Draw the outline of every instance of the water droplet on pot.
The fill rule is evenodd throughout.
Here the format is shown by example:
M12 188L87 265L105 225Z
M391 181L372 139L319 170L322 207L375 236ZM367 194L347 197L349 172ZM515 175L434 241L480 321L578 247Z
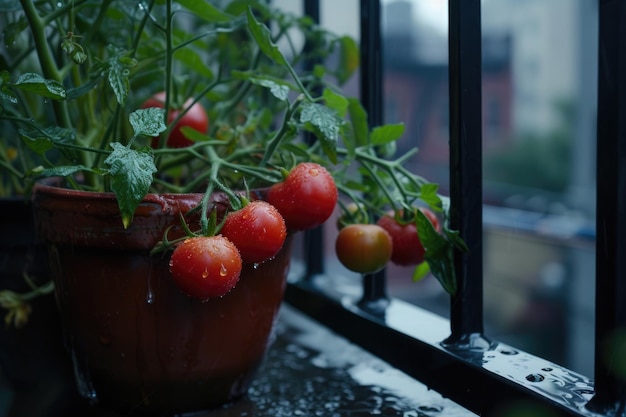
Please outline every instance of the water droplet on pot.
M545 379L543 375L538 373L534 373L526 376L526 379L530 382L540 382L544 380Z
M499 352L505 355L515 355L519 352L513 349L503 349Z

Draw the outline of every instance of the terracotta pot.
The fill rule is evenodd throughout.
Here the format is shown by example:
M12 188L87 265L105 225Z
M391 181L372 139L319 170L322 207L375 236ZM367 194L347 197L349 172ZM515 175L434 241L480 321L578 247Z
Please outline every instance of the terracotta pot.
M163 413L197 411L212 408L237 399L245 394L268 346L275 318L283 296L290 255L290 238L276 258L257 266L245 265L239 284L224 297L203 302L184 295L175 285L169 273L169 254L152 256L148 253L162 237L167 227L179 224L179 213L185 213L199 202L202 195L150 195L141 203L129 228L123 229L116 198L112 194L81 192L39 184L34 189L33 206L37 231L47 245L67 342L75 363L77 380L81 393L104 407L127 413L133 411Z

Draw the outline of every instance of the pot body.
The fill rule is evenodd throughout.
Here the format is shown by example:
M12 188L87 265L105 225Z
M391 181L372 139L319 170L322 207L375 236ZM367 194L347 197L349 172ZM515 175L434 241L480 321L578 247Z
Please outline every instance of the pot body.
M62 316L66 340L74 362L76 379L82 395L107 408L126 413L137 411L163 414L205 410L235 400L245 394L270 342L274 322L283 296L290 257L290 238L276 258L259 265L244 265L240 280L233 290L223 297L203 302L186 296L176 287L169 273L169 254L150 255L149 251L161 240L166 229L174 225L167 237L172 238L178 233L179 215L188 211L200 201L202 195L150 195L141 203L129 228L123 228L116 200L112 194L80 192L40 184L34 189L33 206L37 231L48 247L57 300Z

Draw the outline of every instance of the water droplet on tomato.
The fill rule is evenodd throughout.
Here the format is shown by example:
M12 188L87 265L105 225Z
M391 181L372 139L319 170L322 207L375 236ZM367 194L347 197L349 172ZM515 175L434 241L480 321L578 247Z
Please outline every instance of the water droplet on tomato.
M202 274L202 278L205 279L208 277L209 273L207 269L205 269Z
M221 264L220 271L220 277L221 275L223 277L227 275L228 271L225 265L223 264Z

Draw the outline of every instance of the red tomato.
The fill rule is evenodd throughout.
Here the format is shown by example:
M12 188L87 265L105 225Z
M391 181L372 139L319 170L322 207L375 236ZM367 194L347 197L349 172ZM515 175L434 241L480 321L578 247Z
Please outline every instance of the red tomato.
M187 239L177 246L170 259L170 271L175 282L180 289L189 296L202 300L223 296L235 286L239 279L242 267L242 261L236 246L223 236L201 236Z
M190 146L194 143L183 135L181 128L185 126L189 127L201 133L206 133L208 130L209 122L207 114L201 103L197 102L192 105L192 99L188 99L185 103L182 108L173 108L169 111L167 123L170 124L176 119L181 111L191 106L189 109L172 128L166 142L168 147L179 148ZM165 98L166 100L165 92L159 92L144 102L141 108L149 108L151 107L164 108ZM151 144L153 148L158 147L159 139L154 137Z
M391 236L393 243L393 252L391 257L391 261L396 264L402 266L411 266L420 264L424 261L425 249L420 241L415 223L400 224L394 217L394 213L390 212L378 220L377 224L385 229ZM426 208L419 208L431 222L436 230L440 232L440 224L433 212Z
M389 261L391 257L393 244L392 239L388 232L378 225L366 224L352 224L344 227L340 230L337 236L335 245L337 257L344 266L352 271L364 274L373 273L382 269Z
M240 210L232 212L227 215L221 230L221 234L230 240L238 249L244 263L259 263L274 257L282 247L287 234L285 222L277 209L265 201L257 200L249 203Z
M332 214L337 202L338 192L334 179L324 167L316 163L306 162L299 164L292 170L284 181L273 185L268 192L267 201L276 207L283 217L289 230L306 230L324 223Z

